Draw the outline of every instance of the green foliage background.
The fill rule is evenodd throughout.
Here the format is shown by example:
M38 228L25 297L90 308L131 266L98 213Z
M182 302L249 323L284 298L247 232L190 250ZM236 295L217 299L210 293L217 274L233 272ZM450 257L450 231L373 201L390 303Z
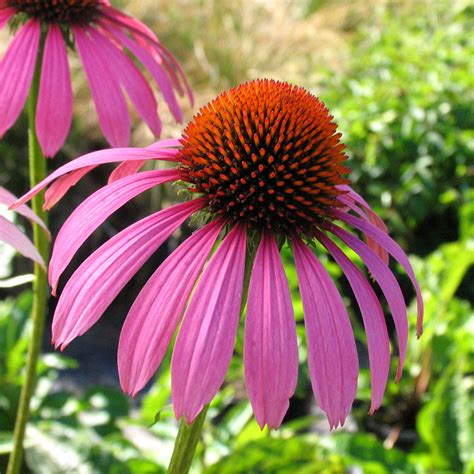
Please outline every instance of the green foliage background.
M270 76L304 85L322 98L333 113L347 143L354 186L386 221L393 236L409 251L426 303L425 330L421 340L415 338L415 308L412 302L409 313L411 338L405 374L399 384L389 384L382 408L374 416L367 416L370 394L368 367L362 356L358 398L346 427L329 434L323 415L314 407L306 365L306 354L301 305L291 254L284 254L297 319L300 343L300 378L289 416L278 432L260 431L245 397L242 379L242 332L238 337L235 356L225 386L212 404L193 468L195 473L474 473L473 372L474 319L473 312L474 213L473 168L474 133L473 120L473 53L472 30L474 7L468 2L421 1L417 2L299 0L294 2L202 1L182 2L133 2L122 5L153 26L164 43L184 63L199 106L225 88L254 77ZM81 370L74 359L50 351L42 356L38 386L33 405L33 420L28 428L25 472L156 473L165 471L177 430L170 405L169 359L163 364L150 390L137 402L132 402L114 387L97 386L82 390L69 390L60 384L62 371ZM5 299L0 304L0 472L4 467L11 444L11 432L20 389L26 346L31 297L28 291L3 293ZM0 144L0 153L5 164L2 184L19 193L25 191L26 159L22 135L25 123L19 123ZM85 104L60 162L103 144ZM351 294L337 267L318 249L351 305ZM138 202L142 213L171 198L172 191ZM363 354L365 338L358 313L350 309L354 328ZM101 177L76 190L68 205L73 206ZM139 124L133 133L137 145L150 138ZM168 119L164 136L176 135L181 130ZM405 275L399 273L407 299L414 299ZM53 214L53 230L65 219L60 210ZM78 80L77 89L80 96L85 85ZM122 226L128 218L120 216Z

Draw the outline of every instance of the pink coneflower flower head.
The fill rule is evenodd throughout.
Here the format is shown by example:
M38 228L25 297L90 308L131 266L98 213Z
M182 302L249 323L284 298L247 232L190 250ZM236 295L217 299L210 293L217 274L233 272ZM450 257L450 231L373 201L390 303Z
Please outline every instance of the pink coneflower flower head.
M67 47L77 48L95 104L101 128L108 142L115 147L128 145L130 137L130 120L125 94L128 97L155 136L159 136L162 128L156 99L148 81L137 66L136 62L142 65L156 83L176 121L182 122L182 114L175 93L183 94L186 90L192 103L192 95L180 66L175 59L158 40L154 33L139 21L114 8L105 0L0 0L0 28L10 21L20 27L0 63L0 138L11 127L18 117L26 101L39 55L42 50L40 86L36 115L36 130L41 147L46 156L53 156L63 144L70 128L72 117L72 88L67 56Z
M252 248L256 249L250 276L246 309L244 349L245 384L258 424L276 428L281 424L297 382L298 348L291 296L280 254L281 247L288 244L293 251L304 310L310 374L315 397L333 427L344 423L356 394L359 365L354 337L347 311L335 284L316 255L325 248L343 270L360 308L367 335L372 387L372 411L380 406L389 372L390 352L387 330L381 305L369 279L343 252L348 246L358 254L381 289L391 311L398 337L399 365L396 378L400 377L406 352L408 328L406 306L400 287L388 265L390 254L406 270L416 290L418 301L418 330L420 334L423 308L420 290L405 252L388 234L385 226L364 200L349 185L340 136L324 104L302 88L270 80L254 80L220 95L195 116L179 141L163 141L150 148L101 151L81 157L52 174L19 202L23 201L59 177L48 191L51 202L82 172L97 164L116 161L165 160L176 162L175 169L140 172L108 184L86 199L69 217L57 237L49 270L50 283L55 291L62 272L82 243L110 214L139 193L161 183L180 180L195 198L148 216L115 235L91 255L69 279L59 299L53 323L53 342L62 348L93 325L132 276L181 223L194 213L203 213L209 221L176 249L156 270L133 303L123 327L118 350L118 365L122 390L133 395L143 388L157 369L181 321L172 357L172 395L175 414L191 422L213 397L223 383L232 356L243 298L246 257Z
M18 198L11 193L6 188L0 186L0 241L1 241L12 247L24 256L38 263L46 269L44 261L32 242L12 221L8 219L7 213L1 211L6 209L15 202ZM49 232L43 221L27 206L23 204L17 207L16 211L21 215L25 217L32 222L35 222L40 225L49 238Z

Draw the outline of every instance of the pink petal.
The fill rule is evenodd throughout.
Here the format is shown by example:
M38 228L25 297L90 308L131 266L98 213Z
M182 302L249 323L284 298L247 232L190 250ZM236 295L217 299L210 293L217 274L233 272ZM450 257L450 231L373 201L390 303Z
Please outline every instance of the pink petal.
M47 227L41 219L27 206L23 204L16 208L15 211L27 218L31 221L36 223L41 226L50 238L50 234ZM15 202L18 198L6 189L0 186L0 204L8 206Z
M298 368L298 353L295 322L290 293L278 247L273 237L265 232L257 250L250 281L245 328L244 358L245 378L248 395L258 423L262 429L266 423L269 428L278 429L289 406L289 399L294 393L297 384Z
M125 178L103 187L91 195L78 206L68 218L61 228L55 242L49 267L49 280L53 295L55 295L59 278L78 250L85 241L110 215L134 197L150 188L163 183L179 179L179 175L176 170L158 170L145 172Z
M134 30L138 32L148 39L154 41L158 42L157 38L153 31L144 24L133 17L109 5L109 6L101 8L105 16L115 22L117 22L128 29Z
M388 233L388 229L383 221L370 207L363 198L354 191L348 185L339 185L338 188L348 192L348 194L338 196L338 200L344 204L359 215L364 219L372 223L385 233ZM389 255L385 249L368 236L364 235L364 238L371 249L388 265L389 261ZM364 208L362 210L356 203L356 202Z
M172 373L172 399L176 418L184 416L187 423L191 423L217 392L222 384L232 356L239 318L246 254L246 228L239 225L233 228L216 251L202 275L196 287L184 317L176 342L172 357L171 369Z
M112 172L109 176L108 183L112 182L135 173L146 163L146 159L141 161L124 162L118 165ZM146 147L147 150L156 150L161 154L164 148L173 148L182 146L179 139L164 139L156 142Z
M183 118L181 110L178 103L171 83L161 64L153 58L151 54L138 44L131 39L117 28L102 22L101 25L104 28L125 47L131 51L139 60L150 73L156 82L161 91L166 102L175 119L179 123L181 123Z
M82 178L97 166L87 166L89 167L82 168L64 175L60 177L54 182L51 185L46 191L44 197L45 201L42 207L45 211L49 210L57 204L61 200L71 187L75 186Z
M175 87L182 92L180 84L174 72L173 68L177 70L178 74L186 89L191 105L193 105L194 101L193 95L181 66L171 53L160 43L156 36L146 25L134 18L112 7L109 6L102 9L103 14L107 19L124 28L132 34L141 45L147 49L160 60L164 56L167 63L169 63L169 72L175 80Z
M360 205L364 210L367 214L371 222L378 227L378 228L388 234L388 230L382 219L376 214L365 200L356 192L352 188L347 185L339 185L335 186L340 190L345 191L348 193L343 195L338 196L338 199L343 198L347 199L348 197L354 202Z
M36 63L40 37L40 23L36 20L29 20L17 33L0 63L0 139L10 127L11 127L18 117L24 105L29 92L30 86Z
M101 46L91 39L84 29L76 26L72 26L78 52L85 71L94 101L102 130L108 142L114 147L126 147L130 139L130 119L126 102L121 89L118 77L119 71L109 68L111 59L103 51Z
M15 10L11 8L7 8L1 5L0 6L2 8L0 11L0 29L2 29L4 25L8 22L15 13Z
M108 179L108 184L118 180L136 173L143 167L147 160L143 160L141 161L125 162L120 164L113 170Z
M399 361L396 378L397 381L401 376L406 353L408 333L408 322L405 302L399 284L391 271L379 257L365 244L360 240L348 232L333 224L330 224L326 227L356 252L361 258L375 280L379 285L389 305L395 325L399 346Z
M349 282L360 308L367 336L372 392L372 401L370 409L371 414L381 405L388 377L390 366L390 354L389 339L382 308L373 289L361 272L327 236L317 231L316 237L326 248L331 254L342 270Z
M181 65L171 53L160 43L148 40L138 36L140 35L132 34L137 43L149 51L156 60L162 62L172 82L174 87L181 96L184 92L181 83L183 84L192 107L194 104L194 97Z
M358 366L357 351L348 315L340 295L333 281L322 265L312 252L299 238L295 238L292 242L300 291L303 303L308 349L308 361L313 390L318 403L322 410L326 412L331 428L343 425L352 405L357 390Z
M130 310L121 332L118 353L118 363L121 385L124 392L134 395L143 388L156 371L162 360L179 322L192 289L223 225L224 221L218 220L207 225L198 231L189 238L163 262L148 281L138 296Z
M56 24L51 24L48 33L45 44L42 65L41 79L38 102L36 113L36 129L41 148L46 156L54 156L64 143L70 128L72 117L72 93L71 80L67 58L67 49L60 29Z
M416 292L418 309L417 326L417 333L418 337L421 336L423 329L423 316L424 308L422 294L410 263L405 253L399 245L389 236L374 225L356 217L340 211L335 212L336 217L364 233L391 254L398 263L404 268L412 283Z
M62 293L57 305L52 326L53 340L56 347L64 348L76 337L83 334L97 321L117 295L144 263L171 234L194 212L203 206L203 199L197 199L192 201L176 205L149 216L128 227L110 239L85 260L69 280Z
M46 270L44 262L41 256L36 249L31 241L26 237L24 233L20 230L11 222L6 219L2 216L0 216L0 240L13 247L20 253L26 257L29 258L38 263Z
M147 124L155 136L159 136L161 132L161 122L158 116L157 109L158 106L152 90L144 76L130 58L116 47L108 38L98 31L90 27L88 31L92 40L101 50L103 55L108 58L111 68L116 72L117 76L140 115Z
M46 178L35 186L10 207L14 209L29 200L53 181L68 173L90 167L82 173L77 174L69 180L65 179L61 184L61 188L55 191L62 197L69 187L78 181L78 176L82 177L86 173L98 165L102 164L126 161L158 160L171 161L175 161L178 150L174 149L159 149L156 147L152 149L132 148L119 148L102 150L86 154L72 161L67 163L56 170ZM57 198L51 195L48 201L57 202ZM47 206L51 207L52 203Z

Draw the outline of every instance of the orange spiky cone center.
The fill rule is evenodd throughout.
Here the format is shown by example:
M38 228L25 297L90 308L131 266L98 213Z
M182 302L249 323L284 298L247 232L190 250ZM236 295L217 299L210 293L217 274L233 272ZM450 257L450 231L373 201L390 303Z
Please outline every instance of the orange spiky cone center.
M328 216L332 208L339 205L336 198L341 193L335 185L349 183L342 176L350 171L342 164L347 158L343 152L344 146L340 141L341 134L336 132L337 127L324 104L317 98L302 88L271 80L255 80L223 93L198 112L184 132L180 154L180 167L182 179L190 184L193 191L207 196L210 212L224 215L229 221L246 223L251 227L270 230L274 233L288 235L295 231L310 236L320 221Z

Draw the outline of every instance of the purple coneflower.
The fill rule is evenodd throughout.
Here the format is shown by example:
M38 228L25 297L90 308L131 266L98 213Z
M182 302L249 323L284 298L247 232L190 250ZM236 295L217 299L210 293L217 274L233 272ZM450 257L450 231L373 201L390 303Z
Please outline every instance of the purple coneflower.
M115 147L128 145L130 137L130 119L124 92L128 95L138 112L155 136L160 136L161 122L157 112L157 102L149 83L130 56L134 56L153 77L176 121L181 122L182 114L175 95L175 90L180 94L186 89L192 102L192 96L182 71L177 61L158 40L152 31L139 21L112 7L108 0L0 0L0 29L8 22L21 25L0 63L0 138L11 127L18 117L26 101L35 69L39 51L43 48L41 77L36 115L36 130L41 147L46 156L53 156L63 144L68 134L72 117L72 88L67 56L67 47L74 45L82 62L95 104L101 128L108 142Z
M302 88L269 80L256 80L225 92L199 111L179 140L162 141L146 149L120 149L100 151L83 156L57 170L22 199L21 203L61 176L50 188L49 205L78 179L77 174L99 164L121 161L165 160L176 163L175 169L139 172L106 185L85 200L67 219L56 240L48 274L54 293L60 276L82 243L108 216L139 193L165 182L180 181L196 198L154 213L120 232L95 251L69 279L58 301L53 324L53 342L62 348L90 328L141 266L178 227L194 213L203 212L210 220L172 253L149 279L133 304L122 329L118 352L119 375L123 390L133 395L143 388L156 371L181 321L172 358L172 396L175 414L191 423L222 385L232 356L242 302L246 256L251 246L257 246L249 283L245 326L244 359L246 388L258 423L275 429L281 424L297 382L298 362L296 330L291 298L280 254L281 246L288 242L293 251L304 310L310 374L316 401L327 414L331 428L343 423L355 398L359 368L355 341L347 311L335 284L312 250L318 242L327 249L346 275L359 306L367 334L372 390L371 412L381 405L389 371L390 353L387 330L381 305L367 278L345 255L336 242L340 241L356 251L383 292L392 313L398 338L399 365L396 378L400 378L407 345L407 312L402 292L387 263L389 254L404 267L414 286L418 297L418 333L421 333L423 306L420 290L405 252L388 235L384 224L342 176L348 172L339 133L323 103ZM340 225L362 232L366 243Z
M45 267L44 260L28 237L12 222L0 213L0 241L4 242L26 257L36 262ZM27 206L23 204L16 208L16 211L31 221L37 223L44 229L45 233L50 236L46 226L40 218ZM6 209L15 202L18 198L11 193L6 189L0 186L0 208L3 207Z

